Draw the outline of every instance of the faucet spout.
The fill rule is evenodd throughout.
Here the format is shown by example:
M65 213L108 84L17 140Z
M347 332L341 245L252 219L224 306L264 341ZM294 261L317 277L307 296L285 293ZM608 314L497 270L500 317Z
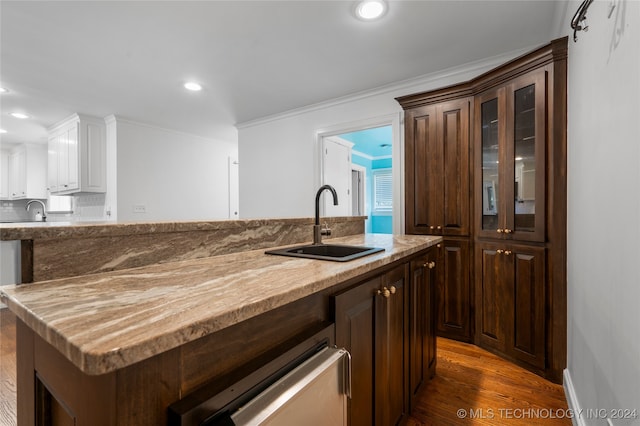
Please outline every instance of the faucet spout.
M30 200L26 205L26 210L29 211L30 206L34 203L39 203L42 207L42 221L45 222L47 217L46 214L46 207L44 203L40 200Z
M325 232L325 235L330 235L330 230L322 231L320 227L319 211L319 207L320 197L323 191L328 190L332 193L333 199L333 204L338 206L338 198L336 190L330 185L324 185L320 187L316 194L315 201L315 216L314 233L314 237L313 244L322 244L321 237Z

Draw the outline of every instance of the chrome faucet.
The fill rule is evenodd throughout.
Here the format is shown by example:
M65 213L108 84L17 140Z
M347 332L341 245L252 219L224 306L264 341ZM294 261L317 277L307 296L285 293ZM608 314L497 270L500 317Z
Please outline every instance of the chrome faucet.
M313 230L314 230L313 245L322 244L322 235L331 235L331 230L327 228L325 229L321 229L319 217L319 202L321 193L325 190L331 191L333 198L333 204L338 206L338 197L336 191L332 186L328 185L324 185L320 187L316 194L315 203L315 222Z
M31 204L35 203L39 203L42 207L42 221L45 222L46 220L46 207L44 203L40 200L30 200L26 205L26 209L28 212L31 205Z

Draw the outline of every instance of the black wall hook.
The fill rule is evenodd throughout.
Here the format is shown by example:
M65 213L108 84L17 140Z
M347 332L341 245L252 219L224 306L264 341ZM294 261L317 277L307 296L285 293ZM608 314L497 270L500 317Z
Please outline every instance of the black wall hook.
M584 0L581 4L576 12L573 17L571 23L571 28L574 29L574 34L573 36L574 42L577 42L577 31L583 30L586 31L588 30L588 25L586 25L586 16L587 10L594 0Z

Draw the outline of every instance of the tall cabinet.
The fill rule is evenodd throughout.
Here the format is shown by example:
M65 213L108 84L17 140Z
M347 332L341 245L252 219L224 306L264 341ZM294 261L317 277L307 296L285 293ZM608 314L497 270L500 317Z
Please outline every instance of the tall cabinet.
M397 99L405 110L405 143L406 233L443 235L438 282L438 332L441 336L472 342L559 383L566 364L566 70L567 38L562 38L462 84Z
M465 89L448 92L439 92L425 96L421 94L398 99L405 109L405 168L406 232L412 234L442 235L445 239L439 246L439 253L442 261L437 280L438 314L436 327L439 335L470 342L473 338L472 333L471 289L469 272L470 250L470 114L473 98L465 95Z

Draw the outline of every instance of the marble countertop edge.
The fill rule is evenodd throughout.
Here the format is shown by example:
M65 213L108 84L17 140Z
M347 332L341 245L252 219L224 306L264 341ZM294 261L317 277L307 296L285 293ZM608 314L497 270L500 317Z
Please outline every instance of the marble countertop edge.
M196 231L210 231L240 228L254 228L269 225L281 225L312 224L314 219L310 217L294 217L290 218L261 218L247 219L178 221L132 222L110 222L106 221L86 222L36 222L0 223L0 241L39 239L62 238L79 238L109 236L138 235L139 234ZM336 217L322 218L326 221L338 220L342 222L355 221L362 221L366 217L354 216L352 217Z
M383 237L368 234L327 240L344 244L375 244L386 247L384 252L348 262L333 262L277 256L265 256L263 249L202 259L180 261L70 279L62 279L30 284L26 287L0 290L0 299L26 324L86 374L97 375L115 371L279 307L386 266L424 250L440 241L440 237L405 236ZM33 302L42 303L37 297L45 298L46 290L38 297L38 286L45 290L57 284L71 283L72 289L82 289L84 280L94 288L104 288L103 293L109 295L108 285L113 281L131 279L150 274L156 270L165 271L170 277L166 279L169 283L171 274L189 274L183 271L193 267L211 267L211 285L202 284L206 293L203 297L215 295L218 291L230 301L221 308L209 310L202 307L206 304L184 290L175 297L184 297L183 309L188 309L189 303L196 305L186 321L169 321L179 319L184 312L175 307L166 306L166 314L159 320L148 325L148 331L142 326L137 327L129 334L123 332L121 340L129 343L119 344L118 337L99 339L88 339L85 331L78 332L63 319L56 319L54 309L45 308L32 308ZM232 269L241 258L238 268L254 263L258 265L249 273L263 276L260 289L265 294L245 302L247 290L258 284L256 279L242 277L248 273L240 269ZM216 276L216 268L223 268L236 281L238 296L228 295L218 288L227 276ZM289 271L300 274L295 284L279 285L274 284L282 274ZM151 285L143 283L140 291L153 289ZM161 302L154 308L158 311L165 308ZM90 314L80 313L80 318L84 315L96 321ZM198 282L205 280L201 275L196 275ZM79 305L85 302L78 295Z

